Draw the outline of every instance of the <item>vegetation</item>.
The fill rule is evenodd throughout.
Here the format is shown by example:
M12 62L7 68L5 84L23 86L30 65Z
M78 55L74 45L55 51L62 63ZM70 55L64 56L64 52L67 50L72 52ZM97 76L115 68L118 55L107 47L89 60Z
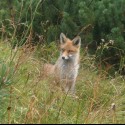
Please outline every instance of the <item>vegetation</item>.
M125 89L124 68L125 58L124 60L125 50L125 36L124 32L125 28L125 0L56 0L5 0L0 2L0 123L22 123L20 124L29 123L71 123L95 123L99 124L108 123L125 123L125 97L124 93ZM59 51L58 46L59 36L62 31L70 38L74 38L77 34L81 36L82 40L80 68L76 86L76 97L69 96L63 92L57 87L53 87L51 79L43 75L42 65L47 62L51 63L55 63L59 55Z
M116 73L114 77L107 77L107 72L97 69L94 64L95 60L93 56L83 55L81 57L81 66L79 75L77 81L76 90L76 94L78 98L68 96L64 93L58 88L53 89L51 83L51 79L47 78L42 75L42 66L43 62L39 59L36 58L37 52L37 48L31 52L30 50L26 52L25 49L12 50L10 45L2 42L0 44L1 48L0 49L1 64L0 65L1 73L0 78L1 82L0 95L0 123L125 123L124 112L124 90L125 92L124 82L125 82L123 77ZM57 52L53 52L52 56L56 56ZM114 103L114 107L110 106Z

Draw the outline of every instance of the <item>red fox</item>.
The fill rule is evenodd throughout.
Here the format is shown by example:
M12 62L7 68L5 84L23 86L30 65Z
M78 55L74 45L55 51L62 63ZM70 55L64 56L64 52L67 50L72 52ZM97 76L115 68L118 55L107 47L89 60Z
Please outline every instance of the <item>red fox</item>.
M45 72L49 75L51 74L54 75L55 80L59 82L61 87L65 90L66 93L69 92L72 94L76 93L75 92L75 84L78 73L79 65L80 52L81 40L80 36L75 37L73 40L71 40L68 38L62 33L60 35L60 55L57 61L56 61L55 65L49 64L45 64L44 68Z

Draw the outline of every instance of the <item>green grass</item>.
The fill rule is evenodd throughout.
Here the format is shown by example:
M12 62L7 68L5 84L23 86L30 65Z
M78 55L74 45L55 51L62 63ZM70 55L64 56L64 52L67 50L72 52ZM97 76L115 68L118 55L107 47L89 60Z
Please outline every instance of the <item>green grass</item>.
M56 60L58 55L57 51L51 53L52 57L48 56L50 55L50 49L48 53L46 47L39 49L39 53L40 53L42 57L38 56L38 51L26 52L19 48L18 51L12 50L8 43L4 43L0 42L0 74L1 78L0 89L0 123L22 123L20 124L29 123L53 123L51 124L58 123L69 123L73 124L84 123L101 123L99 124L106 123L125 123L125 94L124 96L125 88L125 82L123 77L116 73L114 77L109 76L103 71L99 71L94 65L94 58L89 56L85 56L85 54L81 54L81 63L79 73L77 80L76 89L76 94L79 98L75 98L67 95L60 90L60 88L52 88L52 81L48 78L43 77L42 72L42 66L44 58L52 62ZM110 107L114 102L115 108ZM43 53L49 54L47 55Z

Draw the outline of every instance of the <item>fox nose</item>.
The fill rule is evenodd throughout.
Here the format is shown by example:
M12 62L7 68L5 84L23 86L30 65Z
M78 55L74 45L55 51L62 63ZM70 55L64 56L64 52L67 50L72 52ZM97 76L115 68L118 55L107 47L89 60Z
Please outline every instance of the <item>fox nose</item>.
M65 58L66 57L62 57L63 61Z
M63 61L64 60L68 60L70 58L67 56L62 56Z

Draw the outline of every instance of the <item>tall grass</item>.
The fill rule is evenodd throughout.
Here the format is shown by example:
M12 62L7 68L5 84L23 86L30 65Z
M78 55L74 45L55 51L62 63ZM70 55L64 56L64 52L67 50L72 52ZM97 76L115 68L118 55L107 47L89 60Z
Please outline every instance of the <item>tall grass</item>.
M61 123L77 123L75 124L82 123L125 123L124 108L124 97L125 99L124 92L125 89L124 84L124 78L116 73L115 77L109 77L102 71L98 72L98 70L94 64L94 57L84 54L81 54L81 63L79 73L77 80L76 89L76 94L78 98L71 97L62 92L60 88L53 88L51 79L43 76L42 73L43 58L36 58L36 54L38 54L37 49L34 49L34 51L29 51L27 52L19 48L15 56L15 50L12 50L9 45L1 42L0 53L1 62L0 65L1 70L0 73L0 78L1 82L0 87L0 123ZM55 60L53 58L57 59L58 52L56 51L52 53L53 57L49 58L50 62ZM47 53L46 47L42 47L40 51ZM81 53L85 52L82 49Z
M76 94L79 98L75 98L70 96L61 91L60 87L53 87L53 83L51 79L43 76L42 66L45 62L49 62L53 63L57 60L59 53L57 47L53 41L49 46L43 45L34 47L30 46L31 34L32 30L32 23L34 20L35 14L40 1L39 1L37 5L33 14L32 20L30 24L25 32L22 36L21 41L15 42L23 44L26 39L29 46L25 45L21 47L15 47L13 50L8 40L14 43L17 39L15 33L17 29L16 25L13 27L14 31L11 38L5 41L4 37L0 43L0 123L19 123L21 124L30 123L34 124L39 123L77 123L75 124L84 123L125 123L125 114L124 116L125 108L125 98L124 94L125 88L124 78L117 73L113 76L110 76L106 70L99 68L98 70L95 64L95 56L90 56L85 50L81 49L81 56L79 74L77 79L76 90Z

